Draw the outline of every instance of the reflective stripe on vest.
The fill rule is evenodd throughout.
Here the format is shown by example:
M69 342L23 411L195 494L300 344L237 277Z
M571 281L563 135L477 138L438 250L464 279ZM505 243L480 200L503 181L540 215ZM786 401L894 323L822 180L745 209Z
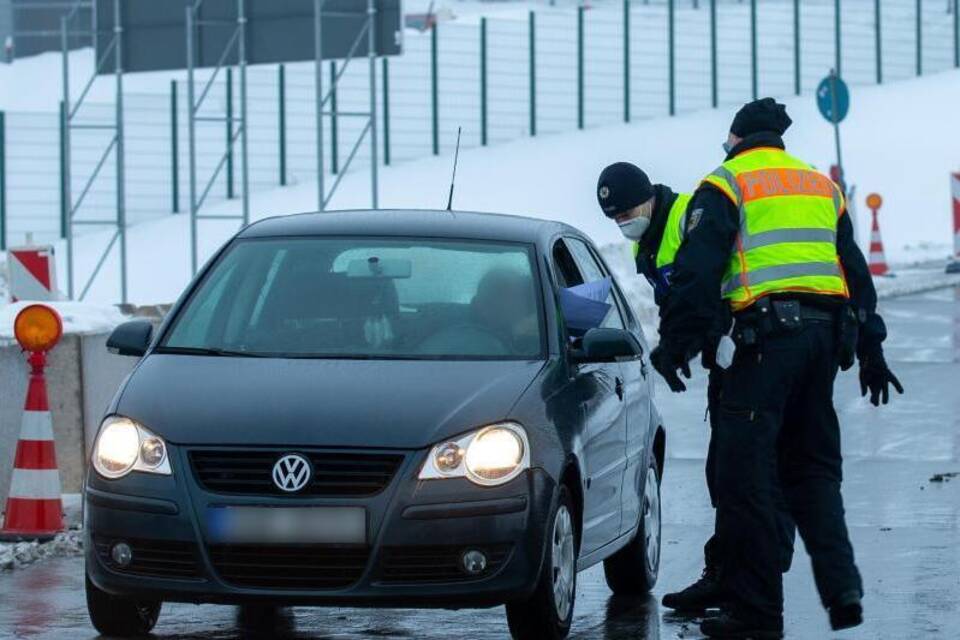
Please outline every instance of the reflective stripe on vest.
M762 296L777 292L794 291L850 297L836 250L837 221L844 211L845 203L839 188L828 178L780 149L758 148L743 153L728 161L704 179L725 194L739 210L740 228L737 238L737 250L732 257L723 281L722 292L735 311L745 309Z

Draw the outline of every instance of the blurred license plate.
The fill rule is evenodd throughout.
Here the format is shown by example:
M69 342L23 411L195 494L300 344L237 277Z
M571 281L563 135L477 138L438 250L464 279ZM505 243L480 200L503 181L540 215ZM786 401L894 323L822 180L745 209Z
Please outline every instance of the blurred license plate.
M333 544L366 544L366 513L363 507L212 507L207 509L208 539L212 542L241 544L246 543Z

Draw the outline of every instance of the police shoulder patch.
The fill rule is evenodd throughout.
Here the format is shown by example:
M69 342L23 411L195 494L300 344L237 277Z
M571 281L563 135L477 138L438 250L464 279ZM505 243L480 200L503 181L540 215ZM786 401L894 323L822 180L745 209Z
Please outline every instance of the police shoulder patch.
M687 223L686 232L689 232L695 229L701 220L704 211L703 208L697 208L689 213Z

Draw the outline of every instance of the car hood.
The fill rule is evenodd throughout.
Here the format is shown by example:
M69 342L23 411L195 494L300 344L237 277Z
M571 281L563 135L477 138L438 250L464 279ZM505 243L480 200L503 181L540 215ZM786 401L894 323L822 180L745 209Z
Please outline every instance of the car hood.
M539 361L314 360L149 354L130 377L113 411L134 419L172 443L205 445L210 444L409 448L423 448L445 438L508 417L508 412L545 364Z

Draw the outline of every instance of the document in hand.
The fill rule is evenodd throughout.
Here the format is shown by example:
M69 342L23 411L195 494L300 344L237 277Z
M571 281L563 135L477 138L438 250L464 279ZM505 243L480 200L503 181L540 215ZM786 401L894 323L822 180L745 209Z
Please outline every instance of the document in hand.
M560 305L568 330L574 335L581 335L590 329L600 326L610 309L610 305L607 301L610 295L612 283L609 277L604 279L567 288L560 289Z

